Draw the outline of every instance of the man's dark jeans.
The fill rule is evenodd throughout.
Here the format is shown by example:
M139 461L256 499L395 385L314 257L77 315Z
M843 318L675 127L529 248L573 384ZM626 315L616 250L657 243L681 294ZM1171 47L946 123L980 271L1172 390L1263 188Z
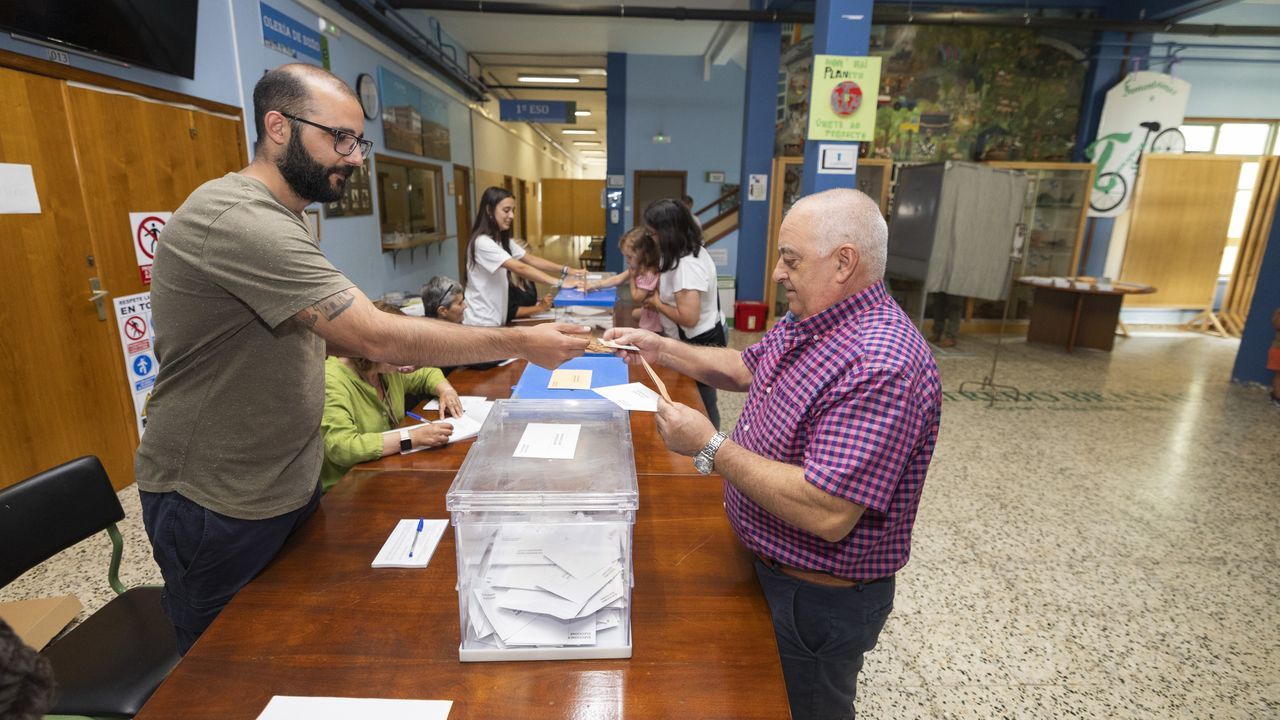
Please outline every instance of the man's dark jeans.
M243 520L229 517L207 509L175 492L159 493L140 492L144 525L152 544L154 556L165 582L161 597L162 607L175 626L179 652L184 655L237 592L273 560L288 538L319 506L320 488L318 482L315 493L307 504L295 511L263 520Z
M848 587L833 587L802 581L755 560L756 572L770 608L793 720L853 719L857 676L863 664L863 655L874 647L891 611L895 590L894 578Z

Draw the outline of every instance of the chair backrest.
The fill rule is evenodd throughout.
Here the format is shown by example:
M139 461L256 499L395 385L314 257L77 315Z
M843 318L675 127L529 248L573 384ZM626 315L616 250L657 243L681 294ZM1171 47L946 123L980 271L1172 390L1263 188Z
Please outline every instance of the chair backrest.
M124 519L124 512L104 467L95 456L84 456L43 472L0 491L0 588L61 551Z

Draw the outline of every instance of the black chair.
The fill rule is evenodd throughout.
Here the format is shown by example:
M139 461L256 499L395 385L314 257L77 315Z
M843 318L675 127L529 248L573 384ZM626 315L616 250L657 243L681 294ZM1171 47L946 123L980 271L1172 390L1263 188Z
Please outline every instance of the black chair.
M103 466L95 456L85 456L56 467L0 491L0 587L63 550L105 529L110 536L113 548L108 580L118 596L44 650L42 654L51 661L59 693L51 714L133 717L179 660L174 629L160 607L160 587L142 587L126 590L117 576L124 543L115 523L123 519L125 514Z

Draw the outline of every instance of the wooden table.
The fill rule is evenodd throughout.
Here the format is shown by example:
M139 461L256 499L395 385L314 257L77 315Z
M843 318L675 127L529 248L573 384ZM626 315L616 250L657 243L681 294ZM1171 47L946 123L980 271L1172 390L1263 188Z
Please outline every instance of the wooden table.
M1053 278L1018 278L1017 282L1034 288L1033 299L1027 337L1028 341L1065 346L1069 353L1077 346L1112 351L1124 295L1143 294L1155 292L1154 287L1114 281L1108 289L1099 288L1095 282L1069 278L1067 287L1051 285Z
M313 695L454 700L450 720L505 718L787 718L788 704L768 609L757 584L750 556L733 535L723 511L719 479L655 474L640 477L640 505L634 530L633 657L626 660L461 663L454 536L447 530L427 570L370 569L370 562L396 522L405 516L445 517L445 495L454 471L390 471L352 475L335 487L268 569L238 594L137 716L140 720L254 719L273 695Z

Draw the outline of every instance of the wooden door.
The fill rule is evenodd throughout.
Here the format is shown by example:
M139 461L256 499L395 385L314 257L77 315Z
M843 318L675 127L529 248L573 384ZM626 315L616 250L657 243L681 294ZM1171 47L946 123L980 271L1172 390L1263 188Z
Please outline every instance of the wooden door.
M1142 158L1120 277L1124 280L1156 287L1156 293L1130 296L1125 299L1125 307L1206 308L1211 307L1243 158L1230 156L1146 154Z
M455 191L455 206L457 222L458 272L457 278L461 283L466 281L466 254L469 244L472 226L473 213L471 201L471 181L469 168L454 164L453 169L453 183Z
M637 227L643 224L643 214L648 205L655 200L662 198L673 198L680 201L686 193L687 172L683 171L664 171L636 170L634 177L634 222Z
M514 194L517 203L516 214L516 219L518 223L518 233L517 237L528 243L529 238L527 216L528 218L526 181L522 179L516 179L516 186Z
M112 298L146 291L134 255L129 212L175 210L199 184L243 167L247 158L241 120L235 117L84 86L71 87L63 80L2 68L0 96L17 99L0 134L0 161L32 164L44 212L40 215L0 215L0 238L20 237L21 242L0 242L0 257L8 273L0 303L9 326L30 326L31 336L5 345L0 364L7 381L0 399L10 409L0 429L0 451L5 453L0 486L79 455L98 454L118 489L133 482L133 454L138 441L132 395L126 386L124 361L112 313ZM100 321L96 306L89 302L89 279L98 279L108 295L103 300L107 318Z
M573 181L573 218L574 234L602 238L605 234L605 214L604 201L605 181L601 179L583 179Z
M118 487L131 482L135 436L132 406L124 387L123 361L110 311L110 298L104 299L108 319L101 319L90 297L90 281L100 274L82 194L68 115L68 89L62 81L0 67L0 97L7 99L4 128L0 135L0 162L31 165L42 213L0 216L0 263L6 277L0 285L0 321L6 329L0 345L0 405L5 409L0 415L0 486L7 486L47 468L85 454L97 454Z
M239 120L188 108L88 88L74 87L68 89L71 125L79 162L80 176L94 244L105 287L116 297L150 290L141 280L133 247L128 213L149 211L174 212L192 191L208 180L245 167L244 138ZM129 137L146 138L144 143L121 142Z

